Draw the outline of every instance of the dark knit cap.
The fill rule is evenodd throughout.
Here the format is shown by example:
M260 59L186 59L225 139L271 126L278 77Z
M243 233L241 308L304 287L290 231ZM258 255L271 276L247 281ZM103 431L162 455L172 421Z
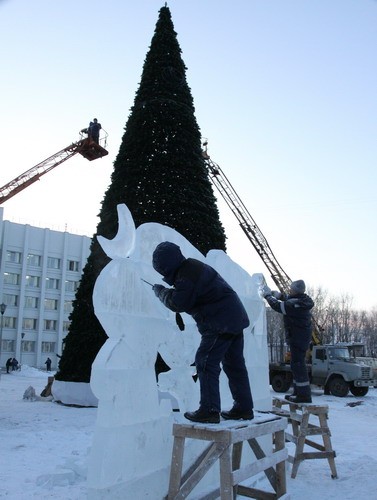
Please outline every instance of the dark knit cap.
M293 281L290 286L291 291L295 293L296 294L301 294L305 293L306 288L305 283L303 280L296 280L298 281Z

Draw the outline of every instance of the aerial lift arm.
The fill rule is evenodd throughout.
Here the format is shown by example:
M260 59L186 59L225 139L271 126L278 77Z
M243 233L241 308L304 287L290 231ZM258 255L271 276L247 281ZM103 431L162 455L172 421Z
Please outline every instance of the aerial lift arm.
M207 152L207 142L204 143L205 148L203 152L203 156L211 181L236 217L242 229L249 240L252 244L270 273L272 279L281 293L288 293L291 282L291 280L279 263L273 253L266 239L226 176L218 164L212 161ZM320 338L322 329L313 317L312 343L316 345L321 344Z
M248 211L219 165L212 161L205 150L203 156L212 182L219 192L237 219L242 229L269 271L272 278L280 292L284 293L288 292L291 280L280 265L273 253L265 237Z
M2 187L0 189L0 205L14 196L38 180L44 175L56 167L77 154L80 154L90 161L104 156L108 154L108 151L98 144L93 141L88 137L70 145L41 162L23 173Z

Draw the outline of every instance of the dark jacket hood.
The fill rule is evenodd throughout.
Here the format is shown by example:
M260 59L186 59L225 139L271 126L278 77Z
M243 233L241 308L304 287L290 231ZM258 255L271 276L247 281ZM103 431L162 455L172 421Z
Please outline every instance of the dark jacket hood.
M170 285L174 285L174 277L177 270L184 261L186 260L181 251L179 246L171 242L166 241L159 244L156 248L153 253L153 267L157 272L163 276L163 280Z

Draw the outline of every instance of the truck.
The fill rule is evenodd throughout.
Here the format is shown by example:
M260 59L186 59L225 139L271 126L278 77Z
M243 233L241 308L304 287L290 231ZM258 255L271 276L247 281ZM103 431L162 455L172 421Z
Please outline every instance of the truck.
M310 361L307 365L309 377L311 384L316 385L323 388L325 394L330 394L337 397L345 397L350 391L354 396L359 397L365 396L368 392L369 388L377 386L377 378L373 372L373 368L365 364L358 362L351 354L346 345L314 345L312 349ZM279 363L270 363L269 368L270 383L274 391L279 393L288 391L293 381L291 369L289 363L283 362Z
M377 358L372 356L367 356L365 353L365 345L361 342L353 342L349 343L345 343L345 344L349 351L351 355L356 361L358 363L367 365L371 367L373 371L373 378L377 378Z
M377 376L372 367L354 358L346 346L336 345L322 345L323 329L318 323L315 317L312 317L313 326L312 333L312 347L307 356L307 364L311 383L323 387L326 394L343 397L350 391L353 395L358 397L366 395L370 386L376 386ZM202 154L209 176L210 180L233 213L246 236L262 260L269 272L272 279L281 293L287 293L290 286L291 280L276 258L266 238L249 212L220 166L211 159L207 149L208 141L204 140ZM270 384L275 392L286 392L292 384L292 374L290 366L290 355L288 351L283 362L270 362L269 367Z

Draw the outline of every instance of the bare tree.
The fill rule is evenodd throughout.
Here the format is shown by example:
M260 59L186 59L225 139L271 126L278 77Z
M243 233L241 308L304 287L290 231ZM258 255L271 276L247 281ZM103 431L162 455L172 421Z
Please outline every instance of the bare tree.
M269 348L269 357L270 361L280 361L284 359L285 343L285 335L282 315L268 307L266 311L267 323L267 340Z

